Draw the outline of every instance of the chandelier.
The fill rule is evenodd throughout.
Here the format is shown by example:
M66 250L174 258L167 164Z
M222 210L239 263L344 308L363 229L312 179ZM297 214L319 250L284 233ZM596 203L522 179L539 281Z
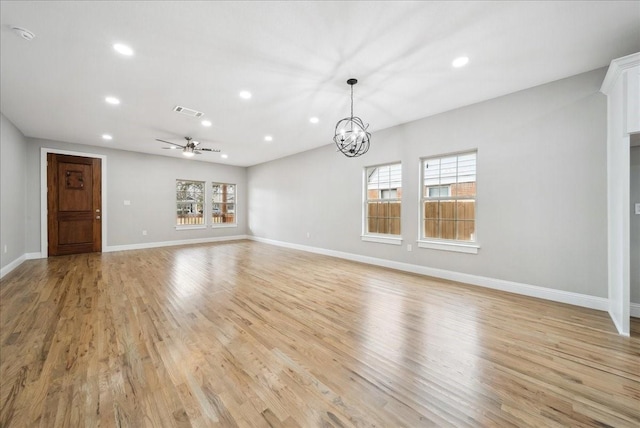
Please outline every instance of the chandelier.
M366 131L369 125L364 123L359 117L354 117L353 112L353 87L358 81L354 77L346 81L351 87L351 113L350 117L342 119L336 123L335 134L333 139L339 151L348 157L357 157L363 155L369 150L370 142L370 133Z

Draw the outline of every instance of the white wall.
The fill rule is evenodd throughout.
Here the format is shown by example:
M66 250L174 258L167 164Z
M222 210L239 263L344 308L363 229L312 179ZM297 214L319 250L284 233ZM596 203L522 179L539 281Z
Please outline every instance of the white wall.
M107 155L107 189L102 191L106 198L107 235L106 244L110 247L218 237L246 235L246 168L184 159L179 159L104 148L29 138L27 142L26 159L27 187L26 252L40 252L40 152L42 147L86 153ZM234 228L212 228L193 230L175 230L175 179L189 179L205 181L217 181L237 184L237 216L238 226ZM125 200L131 201L129 206L124 205ZM142 236L142 230L146 230L148 235Z
M359 158L349 159L336 152L332 145L248 168L249 204L249 233L257 237L480 276L516 282L603 298L607 298L606 145L607 116L606 97L599 91L606 69L601 69L374 133L370 152ZM418 180L419 158L471 149L478 149L478 184L477 237L481 247L477 255L416 248L418 233ZM401 160L403 167L402 247L361 241L362 195L362 167ZM406 244L413 244L413 251L408 253Z
M25 254L25 244L26 176L24 167L26 156L26 141L23 135L4 115L0 113L0 267L9 269L12 265L20 262L20 258ZM6 245L7 253L4 251Z
M634 205L640 202L640 146L631 147L630 192L630 203L631 207L630 224L630 291L632 303L640 304L640 215L634 214Z

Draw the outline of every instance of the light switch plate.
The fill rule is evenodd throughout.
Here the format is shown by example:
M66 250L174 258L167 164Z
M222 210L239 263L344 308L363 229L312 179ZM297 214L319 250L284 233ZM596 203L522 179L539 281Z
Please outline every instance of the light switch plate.
M635 203L635 213L636 215L640 215L640 203Z

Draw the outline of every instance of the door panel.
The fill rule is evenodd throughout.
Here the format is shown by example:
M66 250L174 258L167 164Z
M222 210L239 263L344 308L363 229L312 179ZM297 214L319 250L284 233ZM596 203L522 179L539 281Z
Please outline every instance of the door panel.
M72 220L60 221L59 226L59 237L58 244L60 245L65 244L92 243L92 239L93 227L91 219L86 220Z
M67 162L58 162L58 175L62 179L58 190L58 208L60 212L83 211L91 211L92 207L92 182L91 165L80 165Z
M49 153L48 158L47 178L48 184L48 245L49 255L59 255L101 251L101 160L99 159Z

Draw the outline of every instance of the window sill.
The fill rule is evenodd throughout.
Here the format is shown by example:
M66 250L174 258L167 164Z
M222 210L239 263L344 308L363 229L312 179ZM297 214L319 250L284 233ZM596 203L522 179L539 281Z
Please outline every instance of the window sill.
M440 250L458 252L472 254L477 254L480 247L475 243L464 243L441 241L430 241L418 240L417 243L419 248L423 248Z
M238 224L234 223L228 223L226 224L212 224L211 227L214 228L236 228Z
M176 225L175 228L177 230L189 230L202 229L206 229L206 225Z
M362 235L361 237L362 241L380 243L394 245L402 245L402 238L399 236L391 236L369 235Z

